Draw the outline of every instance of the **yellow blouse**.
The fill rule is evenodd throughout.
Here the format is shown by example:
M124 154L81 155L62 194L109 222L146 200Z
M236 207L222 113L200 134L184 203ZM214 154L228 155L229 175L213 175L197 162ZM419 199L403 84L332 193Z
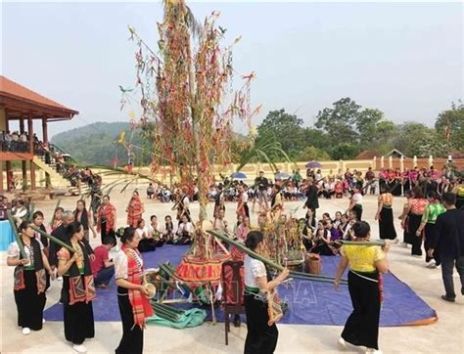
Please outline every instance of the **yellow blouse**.
M341 247L341 254L348 259L350 269L354 271L363 272L374 272L376 269L375 262L379 261L385 258L385 254L379 246L345 245Z

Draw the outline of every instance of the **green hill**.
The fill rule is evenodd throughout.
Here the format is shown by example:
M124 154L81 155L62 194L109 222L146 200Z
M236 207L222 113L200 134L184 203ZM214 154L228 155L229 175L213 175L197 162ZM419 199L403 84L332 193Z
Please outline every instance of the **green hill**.
M107 122L99 122L60 133L56 135L51 139L51 143L57 146L70 155L75 160L82 164L89 165L103 165L112 166L114 160L117 160L119 166L127 164L127 153L123 146L117 143L117 139L122 131L126 131L126 141L130 142L135 145L140 141L139 132L135 131L131 138L131 133L129 129L129 123L123 122L105 123ZM138 164L143 160L147 164L150 152L139 149L135 149L135 163Z

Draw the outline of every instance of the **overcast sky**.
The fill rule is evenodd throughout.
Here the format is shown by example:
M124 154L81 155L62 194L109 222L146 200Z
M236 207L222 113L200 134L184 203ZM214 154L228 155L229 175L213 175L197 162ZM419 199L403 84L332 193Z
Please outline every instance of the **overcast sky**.
M394 122L419 121L432 126L439 112L450 107L451 102L464 97L464 40L463 29L464 7L460 2L443 4L421 3L220 3L190 3L196 17L201 20L214 9L222 12L218 23L227 29L227 39L231 41L240 34L243 38L234 50L235 70L240 73L256 72L257 78L252 87L252 103L264 105L260 115L254 120L257 125L269 110L284 108L291 113L296 112L309 126L314 123L317 112L342 97L350 97L363 106L379 108ZM154 48L157 38L155 22L162 20L162 5L158 3L2 3L2 71L4 75L59 102L81 112L72 122L51 124L50 131L54 133L98 121L129 121L128 111L120 111L120 92L117 85L132 87L135 79L134 60L135 45L128 40L127 26L132 25Z

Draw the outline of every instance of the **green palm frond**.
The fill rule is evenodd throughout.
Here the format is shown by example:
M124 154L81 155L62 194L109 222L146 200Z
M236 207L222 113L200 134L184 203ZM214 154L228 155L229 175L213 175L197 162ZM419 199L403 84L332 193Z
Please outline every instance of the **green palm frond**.
M272 134L268 134L265 139L261 139L255 142L253 146L243 152L242 152L240 160L238 165L236 171L240 171L245 165L251 162L256 159L263 160L270 165L274 173L277 169L276 161L282 161L282 159L288 162L292 162L292 161L286 152L282 149L281 145Z

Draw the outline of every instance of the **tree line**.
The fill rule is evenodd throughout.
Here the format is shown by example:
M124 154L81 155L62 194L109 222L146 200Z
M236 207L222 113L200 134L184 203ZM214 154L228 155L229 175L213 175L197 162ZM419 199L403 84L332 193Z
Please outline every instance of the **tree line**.
M440 113L436 119L434 127L429 127L422 123L416 122L406 122L399 124L387 119L382 111L375 108L363 107L350 98L346 97L334 102L331 107L326 107L318 112L314 126L304 126L303 120L295 114L288 113L283 109L270 111L258 128L254 143L259 145L266 141L275 140L279 143L282 150L293 161L353 159L362 152L368 150L373 152L380 156L396 148L409 157L416 156L420 157L432 155L436 157L445 157L452 153L464 152L464 105L461 101ZM243 152L251 147L245 143L239 141L232 144L232 158L234 162L238 161Z

